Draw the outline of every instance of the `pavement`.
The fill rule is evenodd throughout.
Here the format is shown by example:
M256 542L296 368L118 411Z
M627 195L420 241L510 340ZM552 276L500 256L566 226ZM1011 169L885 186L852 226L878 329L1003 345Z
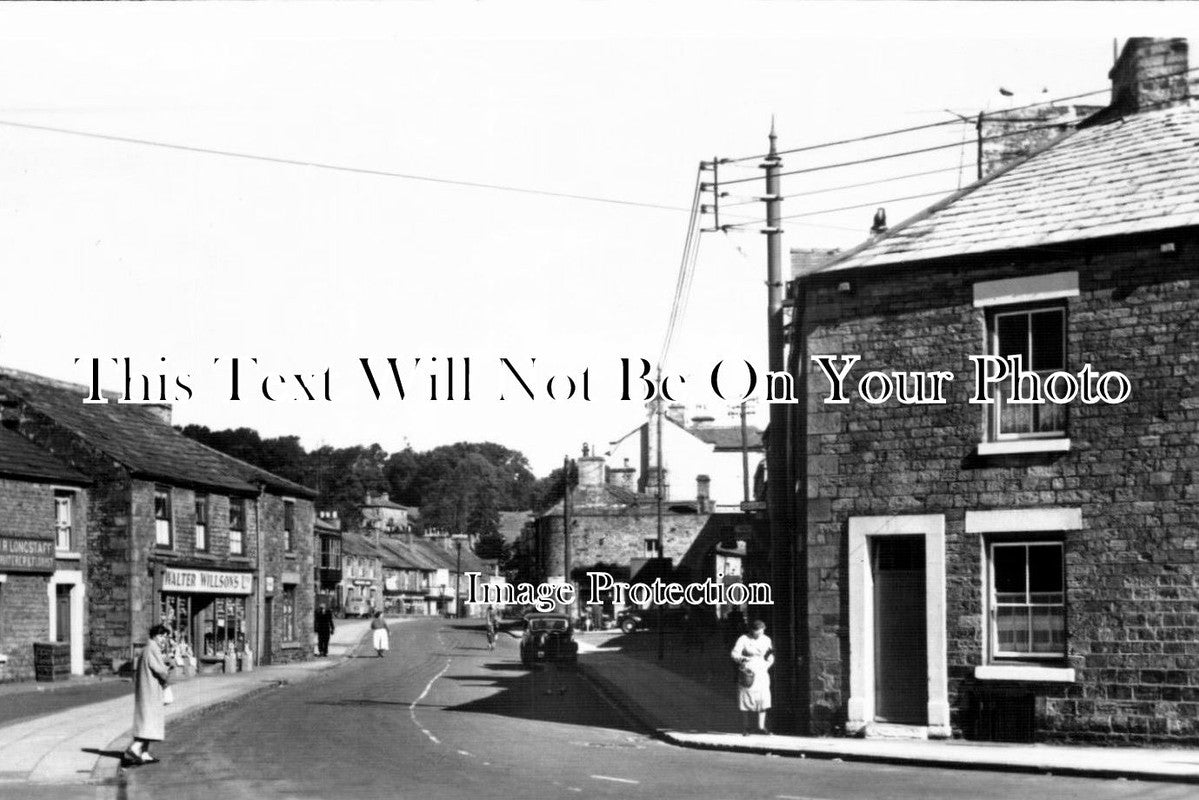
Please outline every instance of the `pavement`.
M128 695L10 723L0 727L0 783L65 784L102 783L116 779L122 752L129 742L133 708ZM339 621L330 642L329 658L255 668L252 672L198 677L173 683L174 703L165 709L168 724L263 691L303 681L341 664L354 655L368 631L369 620Z
M1079 777L1173 782L1199 784L1199 750L1150 747L1095 747L1049 744L1028 745L947 740L915 740L740 734L740 717L735 705L735 688L729 679L727 692L715 692L711 686L621 652L602 634L595 638L583 633L580 639L579 669L611 700L663 741L688 748L836 760L957 769L1046 774Z

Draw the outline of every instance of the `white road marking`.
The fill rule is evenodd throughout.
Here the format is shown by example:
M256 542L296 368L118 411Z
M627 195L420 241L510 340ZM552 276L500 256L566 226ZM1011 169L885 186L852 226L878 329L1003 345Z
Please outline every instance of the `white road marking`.
M429 693L433 685L449 668L451 660L447 659L445 666L430 680L419 697L412 702L409 709L411 718L413 722L422 732L428 738L435 744L441 745L441 741L427 729L422 726L416 716L416 707Z
M591 778L598 780L603 780L628 784L639 784L640 782L636 780L600 775L590 775Z

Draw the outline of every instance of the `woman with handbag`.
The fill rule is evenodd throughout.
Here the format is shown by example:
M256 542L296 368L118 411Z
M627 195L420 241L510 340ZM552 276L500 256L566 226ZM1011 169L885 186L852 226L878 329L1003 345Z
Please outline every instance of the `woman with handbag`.
M771 733L766 726L766 712L771 708L771 698L769 670L774 664L773 644L765 634L766 624L760 620L756 620L751 625L748 633L738 638L731 652L731 657L739 665L738 686L739 710L744 713L743 735L755 732L767 735ZM756 720L756 728L751 726Z
M151 742L162 741L165 737L164 705L167 700L163 697L169 690L168 683L170 666L164 654L170 631L165 625L157 624L149 629L149 639L137 661L134 677L134 712L133 741L123 756L123 764L127 766L154 763L159 760L152 756L149 749Z

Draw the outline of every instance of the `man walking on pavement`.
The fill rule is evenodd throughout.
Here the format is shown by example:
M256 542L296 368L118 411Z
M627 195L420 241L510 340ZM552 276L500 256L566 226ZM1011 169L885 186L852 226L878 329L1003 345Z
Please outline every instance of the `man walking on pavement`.
M315 620L314 629L317 636L318 652L320 657L327 657L330 638L335 629L333 614L326 601L321 600L315 613Z

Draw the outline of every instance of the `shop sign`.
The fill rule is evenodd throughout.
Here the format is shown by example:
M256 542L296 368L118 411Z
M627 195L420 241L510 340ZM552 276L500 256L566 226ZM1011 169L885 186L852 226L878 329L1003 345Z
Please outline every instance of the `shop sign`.
M55 542L49 539L28 539L0 537L0 572L26 572L53 573L55 569Z
M177 592L234 595L248 595L252 593L253 575L249 573L235 573L188 569L165 568L163 572L162 583L162 592Z
M360 579L353 580L353 585L358 586L372 586L374 582L370 580Z

